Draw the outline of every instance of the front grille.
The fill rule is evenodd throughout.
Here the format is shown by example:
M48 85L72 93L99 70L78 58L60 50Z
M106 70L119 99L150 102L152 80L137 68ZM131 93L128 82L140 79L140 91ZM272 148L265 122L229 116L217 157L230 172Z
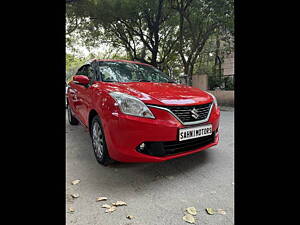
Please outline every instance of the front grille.
M209 144L213 142L215 137L215 133L213 131L213 134L208 136L182 141L163 142L164 147L166 155L174 154L187 151L194 150L200 148Z
M207 104L191 106L163 106L166 108L170 110L184 123L188 122L192 122L204 120L208 117L208 113L209 113L212 102ZM193 115L198 115L198 117L193 117ZM194 111L195 113L192 112Z

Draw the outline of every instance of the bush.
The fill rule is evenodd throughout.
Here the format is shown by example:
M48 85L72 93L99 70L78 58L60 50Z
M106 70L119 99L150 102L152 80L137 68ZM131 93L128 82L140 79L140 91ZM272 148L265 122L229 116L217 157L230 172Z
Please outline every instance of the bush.
M234 90L234 80L233 76L223 76L209 75L208 78L208 82L209 90L214 90L218 89L223 90Z

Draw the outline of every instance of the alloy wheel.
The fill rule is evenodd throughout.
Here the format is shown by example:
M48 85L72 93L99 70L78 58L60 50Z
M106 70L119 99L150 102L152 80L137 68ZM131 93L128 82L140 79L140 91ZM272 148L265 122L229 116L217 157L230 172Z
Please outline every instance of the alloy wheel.
M103 155L104 142L103 137L104 139L100 125L96 120L93 125L92 134L93 145L96 156L100 159L102 159Z

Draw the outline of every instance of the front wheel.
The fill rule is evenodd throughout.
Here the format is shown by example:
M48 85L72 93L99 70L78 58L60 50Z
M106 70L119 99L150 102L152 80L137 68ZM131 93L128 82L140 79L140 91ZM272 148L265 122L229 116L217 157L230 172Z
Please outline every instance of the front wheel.
M97 161L101 164L105 166L106 166L112 161L109 156L107 147L105 139L105 137L101 123L101 122L98 116L96 115L93 119L91 125L90 131L91 133L92 143L94 151L95 156Z

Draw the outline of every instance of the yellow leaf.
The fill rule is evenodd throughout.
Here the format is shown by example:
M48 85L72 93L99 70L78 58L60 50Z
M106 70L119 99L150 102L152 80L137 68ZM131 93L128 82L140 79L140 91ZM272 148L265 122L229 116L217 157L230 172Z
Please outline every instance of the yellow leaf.
M111 206L107 204L102 205L102 208L107 208L107 209L111 208Z
M116 206L111 206L110 208L105 210L105 213L111 212L110 213L116 210Z
M206 208L207 213L211 215L215 214L214 210L211 208Z
M120 206L127 205L127 203L123 201L118 201L114 203L111 204L115 206Z
M194 224L195 223L195 219L192 215L188 214L185 214L185 216L183 216L183 220L189 223Z
M99 197L95 200L98 201L106 201L107 199L107 197Z
M198 214L197 213L196 209L194 208L196 207L188 207L186 210L189 214L194 215Z
M80 195L77 193L75 193L71 195L73 198L78 198Z
M75 185L79 183L81 181L78 179L77 180L73 180L71 183L73 184L71 185Z

